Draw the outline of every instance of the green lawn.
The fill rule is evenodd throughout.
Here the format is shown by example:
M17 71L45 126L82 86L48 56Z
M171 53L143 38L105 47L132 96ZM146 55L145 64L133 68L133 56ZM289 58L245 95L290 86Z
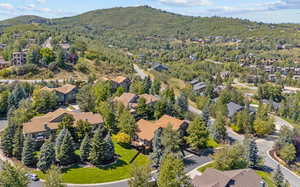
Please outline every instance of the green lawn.
M137 151L134 149L127 149L115 143L115 148L116 154L120 155L118 162L111 166L106 168L84 168L77 166L79 165L74 165L74 167L69 169L63 173L63 180L65 183L84 184L100 183L109 182L125 179L129 177L129 171L131 167L130 160L136 155ZM140 165L144 164L148 161L148 157L144 155L140 154L134 162ZM43 172L37 172L40 178L44 178Z
M206 146L209 148L216 148L220 145L218 143L211 138L209 138L206 143Z
M263 178L263 179L268 185L268 187L275 187L275 186L272 180L272 175L271 173L263 172L265 171L256 170L256 173ZM204 166L197 169L198 171L202 173L208 168L212 168L214 167L214 163L212 163L214 162L210 163Z

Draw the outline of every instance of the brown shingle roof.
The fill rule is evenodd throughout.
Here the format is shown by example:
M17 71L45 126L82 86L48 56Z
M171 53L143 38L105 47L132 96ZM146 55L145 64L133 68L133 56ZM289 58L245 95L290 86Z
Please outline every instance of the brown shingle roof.
M163 115L159 120L152 122L142 119L137 122L138 129L136 133L140 139L145 140L151 141L153 139L155 131L160 128L165 128L169 125L172 125L173 129L178 130L181 126L181 125L185 123L185 121L177 119L168 115Z
M66 84L62 86L57 88L53 88L43 87L42 90L49 91L55 91L60 93L67 94L74 90L76 87L75 85L67 84Z
M193 179L192 183L194 187L225 187L230 185L230 187L254 187L259 186L259 184L263 181L260 176L258 176L254 170L250 169L233 170L229 171L221 171L211 168L209 168L205 170L205 171L201 176L197 176Z
M143 95L139 95L139 97L146 99L146 104L148 104L153 103L158 101L159 99L153 95L147 94L141 94Z
M137 99L137 95L132 93L124 93L119 97L115 98L114 101L117 102L122 103L125 107L129 107L130 105L130 103L136 102L135 100Z
M23 133L25 134L29 134L41 132L47 131L46 130L45 126L53 130L58 129L58 127L61 117L65 114L69 114L73 116L75 120L75 125L78 120L86 120L93 125L101 124L103 123L103 119L101 115L100 114L96 114L89 112L77 112L69 111L65 109L60 108L55 111L47 114L43 116L35 117L28 122L23 124Z
M119 84L120 84L128 80L128 78L123 76L118 76L112 79L111 80Z

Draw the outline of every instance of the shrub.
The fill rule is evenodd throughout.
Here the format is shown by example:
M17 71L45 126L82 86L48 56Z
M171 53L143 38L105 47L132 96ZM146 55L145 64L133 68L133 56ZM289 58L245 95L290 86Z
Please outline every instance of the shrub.
M129 135L125 133L121 133L123 132L119 133L118 134L113 136L113 140L117 142L119 144L129 144L131 141L131 139Z

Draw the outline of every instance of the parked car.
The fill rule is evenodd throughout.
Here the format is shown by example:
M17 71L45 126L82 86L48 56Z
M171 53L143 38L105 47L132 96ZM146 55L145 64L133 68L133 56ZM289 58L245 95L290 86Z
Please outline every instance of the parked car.
M32 174L30 173L25 175L29 178L27 179L30 179L32 181L39 181L39 179L37 175L36 174Z

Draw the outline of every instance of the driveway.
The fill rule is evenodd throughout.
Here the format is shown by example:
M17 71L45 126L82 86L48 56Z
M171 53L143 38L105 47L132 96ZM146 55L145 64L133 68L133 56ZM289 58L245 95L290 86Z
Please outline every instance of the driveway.
M4 128L5 130L5 128L8 124L8 121L6 120L0 120L0 130L1 132Z
M140 75L141 79L145 79L147 76L141 68L139 68L136 64L132 65L134 66L134 69L138 75L139 77Z

